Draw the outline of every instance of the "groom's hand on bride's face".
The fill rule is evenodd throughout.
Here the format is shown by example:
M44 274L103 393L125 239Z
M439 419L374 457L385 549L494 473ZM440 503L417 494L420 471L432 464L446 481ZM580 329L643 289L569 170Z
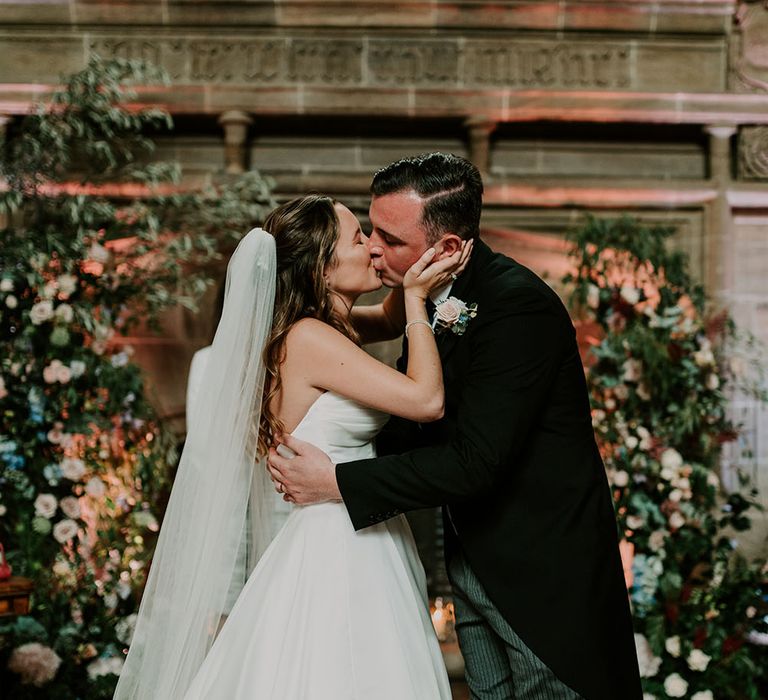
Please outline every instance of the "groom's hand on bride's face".
M283 493L284 500L301 505L306 505L320 502L341 500L335 475L335 466L324 452L312 444L296 439L289 435L279 436L278 443L270 448L268 458L268 468L277 493ZM289 452L282 447L288 448Z

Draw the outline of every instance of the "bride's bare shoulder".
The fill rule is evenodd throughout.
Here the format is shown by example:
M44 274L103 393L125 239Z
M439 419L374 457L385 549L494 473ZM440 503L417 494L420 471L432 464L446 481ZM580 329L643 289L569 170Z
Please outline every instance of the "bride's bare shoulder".
M336 348L343 348L354 344L350 339L329 324L314 318L304 318L293 324L286 337L286 351L290 354L310 354L326 350L332 351Z

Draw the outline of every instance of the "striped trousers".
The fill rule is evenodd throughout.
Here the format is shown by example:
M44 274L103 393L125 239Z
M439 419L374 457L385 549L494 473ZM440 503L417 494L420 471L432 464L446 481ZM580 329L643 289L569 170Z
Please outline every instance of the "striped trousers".
M453 588L458 640L465 662L465 675L473 700L584 700L579 695L561 682L554 674L521 640L493 604L461 553L457 550L449 563L448 572Z

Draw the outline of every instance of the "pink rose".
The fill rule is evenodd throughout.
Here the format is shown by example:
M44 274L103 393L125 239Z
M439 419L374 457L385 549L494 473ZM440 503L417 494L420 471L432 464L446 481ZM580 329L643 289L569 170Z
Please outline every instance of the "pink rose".
M435 313L436 317L442 322L448 325L452 325L458 321L463 310L461 304L451 296L448 299L436 306Z

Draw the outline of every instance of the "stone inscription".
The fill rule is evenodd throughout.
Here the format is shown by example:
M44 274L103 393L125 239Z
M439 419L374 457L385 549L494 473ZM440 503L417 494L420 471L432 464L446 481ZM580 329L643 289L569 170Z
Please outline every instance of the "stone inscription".
M531 40L505 41L463 39L443 40L362 38L358 39L267 38L242 40L181 38L131 39L93 38L89 50L104 57L142 58L163 66L176 83L227 83L265 85L344 85L364 87L391 86L432 86L444 88L540 87L545 88L631 88L630 48L619 43L552 42Z

